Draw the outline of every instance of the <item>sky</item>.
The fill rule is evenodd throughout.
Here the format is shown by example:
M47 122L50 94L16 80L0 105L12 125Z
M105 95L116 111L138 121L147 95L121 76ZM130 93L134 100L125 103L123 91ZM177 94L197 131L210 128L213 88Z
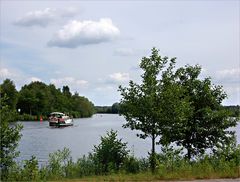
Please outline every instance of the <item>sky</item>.
M118 89L119 85L127 86L130 79L140 84L142 71L138 67L142 57L149 56L153 47L158 48L161 56L177 57L177 67L198 64L202 66L202 72L201 77L211 77L214 85L222 85L229 98L224 100L223 105L240 105L240 1L236 0L188 1L175 0L165 1L85 1L43 0L26 1L0 0L0 83L7 78L13 80L18 90L24 85L36 81L41 81L47 84L53 84L58 88L68 84L72 93L77 92L81 95L86 97L96 105L111 105L121 99Z

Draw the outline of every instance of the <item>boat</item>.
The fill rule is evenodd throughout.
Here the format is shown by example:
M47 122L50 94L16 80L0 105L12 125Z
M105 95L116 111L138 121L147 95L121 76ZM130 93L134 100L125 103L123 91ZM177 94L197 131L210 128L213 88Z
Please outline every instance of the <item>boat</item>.
M49 126L59 126L57 127L66 126L72 126L73 124L73 119L67 115L63 113L59 112L52 112L49 117Z

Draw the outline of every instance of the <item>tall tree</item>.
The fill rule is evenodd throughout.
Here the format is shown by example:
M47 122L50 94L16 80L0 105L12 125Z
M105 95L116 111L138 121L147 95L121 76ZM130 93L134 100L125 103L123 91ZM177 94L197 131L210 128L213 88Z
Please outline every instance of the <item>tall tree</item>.
M151 168L154 173L156 165L155 156L155 150L156 138L161 135L165 125L166 119L173 116L174 110L171 111L170 105L171 107L175 100L174 96L178 94L178 90L171 80L173 79L173 70L175 63L175 58L170 59L170 61L168 57L162 57L158 54L158 50L155 48L152 49L152 55L149 57L143 57L140 64L140 68L145 72L141 75L142 79L142 83L140 84L135 83L132 81L129 82L129 87L127 88L119 87L122 97L120 104L121 107L120 112L125 118L127 122L123 127L128 127L134 130L138 130L142 132L138 136L144 139L150 137L152 141L151 162ZM169 95L168 93L171 89L175 89L176 93Z
M181 120L177 120L173 123L170 122L167 128L169 134L167 138L170 142L176 142L176 144L185 147L187 150L187 156L189 160L194 156L200 153L204 153L207 148L213 149L219 145L224 144L231 142L233 138L234 132L227 130L230 126L231 127L235 126L237 121L229 117L229 114L221 105L222 102L227 96L222 87L220 86L213 85L210 78L206 78L202 80L198 78L201 72L201 67L197 65L195 66L191 66L187 65L187 66L179 68L176 72L175 76L176 82L182 89L185 93L182 97L177 99L184 99L188 100L188 111Z
M6 96L6 101L5 101L8 106L12 109L16 109L17 100L18 96L18 93L14 84L10 79L5 79L1 85L0 86L0 96L3 97L4 97L5 94Z

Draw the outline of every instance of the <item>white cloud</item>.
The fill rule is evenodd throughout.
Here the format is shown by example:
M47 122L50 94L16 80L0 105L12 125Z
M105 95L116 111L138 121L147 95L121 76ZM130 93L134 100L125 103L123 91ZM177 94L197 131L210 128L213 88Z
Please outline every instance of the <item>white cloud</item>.
M55 79L56 78L50 79L50 82L58 87L63 87L61 86L68 85L71 89L72 87L75 91L81 88L86 88L88 85L88 81L84 80L79 80L72 77L63 77L65 78L61 78Z
M115 39L120 33L119 29L115 26L113 24L111 19L107 18L103 18L98 21L78 21L74 20L65 25L65 26L56 33L54 38L48 42L49 47L50 46L63 47L71 48L75 48L81 45L94 44L111 41Z
M45 10L41 10L33 11L29 12L22 17L17 19L14 23L15 25L22 26L27 26L25 27L33 26L37 26L46 27L49 23L53 21L56 15L56 10L54 9L48 8L43 9Z
M119 73L114 73L109 75L110 81L117 82L118 83L122 82L126 82L130 80L129 74L127 73L123 73L117 72Z
M10 73L10 71L6 68L1 68L0 71L0 78L3 79L7 78L12 76L14 74Z

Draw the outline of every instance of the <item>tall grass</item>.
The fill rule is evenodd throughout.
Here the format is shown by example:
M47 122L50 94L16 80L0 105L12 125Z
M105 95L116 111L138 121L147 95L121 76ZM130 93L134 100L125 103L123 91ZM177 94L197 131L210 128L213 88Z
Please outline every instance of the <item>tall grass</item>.
M146 181L157 180L172 180L176 179L180 180L189 179L201 179L224 178L238 178L240 173L239 158L240 146L231 153L233 157L229 160L226 156L218 154L212 155L205 155L193 161L188 161L177 152L173 150L158 154L157 161L157 168L156 173L152 174L150 171L149 159L145 158L143 159L139 159L132 156L128 156L119 170L111 170L105 175L99 175L99 171L90 154L87 156L80 157L75 163L72 159L69 149L65 148L61 151L61 149L49 155L49 160L46 166L39 168L37 159L33 157L29 160L25 160L22 165L16 165L12 168L6 181L55 181L71 179L77 179L85 181L128 181L133 180L138 181L142 180Z

